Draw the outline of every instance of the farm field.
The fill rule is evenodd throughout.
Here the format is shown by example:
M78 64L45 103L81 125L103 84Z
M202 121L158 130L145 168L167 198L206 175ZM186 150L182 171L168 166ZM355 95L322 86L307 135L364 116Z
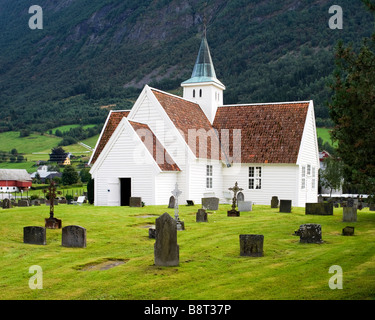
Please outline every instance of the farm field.
M79 225L87 229L87 248L67 248L61 246L61 230L47 230L47 246L23 244L23 226L43 226L49 211L47 206L5 209L0 209L0 288L0 299L22 300L31 299L54 300L111 300L115 299L158 300L322 300L374 300L375 293L375 213L365 209L358 212L358 222L352 223L342 222L342 208L335 208L333 216L306 216L303 208L293 208L292 213L280 213L268 206L254 205L252 212L241 213L241 217L227 217L226 212L230 205L220 205L219 210L208 215L208 223L195 223L195 215L200 205L190 206L180 205L180 217L185 223L186 231L178 231L180 263L178 267L155 267L153 253L154 239L148 239L148 227L154 224L157 217L167 211L173 217L173 209L166 209L167 206L146 206L142 208L116 207L98 207L86 204L81 206L60 205L55 208L55 217L62 219L63 227L69 225ZM264 234L264 257L241 257L239 253L239 234ZM322 227L323 244L300 244L299 237L292 235L304 223L319 223ZM28 285L31 275L28 270L33 264L43 268L43 289L31 290ZM339 265L343 271L343 289L330 290L329 281L332 276L328 271L332 265ZM341 236L342 229L349 225L355 227L355 236ZM100 270L101 265L112 261L122 263L106 270Z

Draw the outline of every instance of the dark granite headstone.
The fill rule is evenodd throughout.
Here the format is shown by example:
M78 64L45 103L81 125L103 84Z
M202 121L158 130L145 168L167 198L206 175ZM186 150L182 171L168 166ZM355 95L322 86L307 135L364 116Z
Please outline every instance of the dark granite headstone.
M154 246L154 262L156 266L179 266L179 247L177 243L177 224L176 220L171 217L168 213L165 213L156 219L156 234L157 232L156 240Z
M25 199L21 199L19 200L18 201L18 207L28 207L29 205L29 201Z
M187 206L194 206L194 201L192 200L186 200L187 204Z
M286 213L291 213L292 204L292 200L280 200L280 205L279 212Z
M343 222L356 222L357 220L357 206L348 206L343 208Z
M46 245L46 228L37 226L26 226L28 227L24 227L23 242L29 244L42 245Z
M240 255L243 256L259 257L263 256L263 250L264 236L262 235L244 234L239 236L240 240Z
M354 227L346 226L348 227L343 228L342 233L342 235L347 236L353 236L354 234Z
M305 212L306 215L333 215L333 203L306 203Z
M4 199L2 203L2 207L3 209L7 209L12 208L12 204L10 200L7 198L5 199Z
M196 222L208 222L207 213L205 209L198 209L198 211L196 215Z
M49 229L60 229L62 226L62 221L63 220L59 219L53 217L49 217L51 218L45 218L45 227Z
M149 230L149 238L151 239L155 239L156 237L156 231L155 227L150 227Z
M279 200L277 196L273 196L271 200L271 208L278 208L279 202Z
M142 198L140 197L130 197L129 200L129 207L142 207Z
M218 210L219 204L219 198L213 197L209 197L207 198L203 198L201 199L202 203L202 208L206 210L213 211Z
M321 225L319 224L315 224L311 223L309 224L305 224L301 225L298 231L298 235L300 236L300 242L303 243L323 243L322 238Z
M74 225L70 225L65 227L62 229L62 246L67 247L75 247L86 248L86 229L80 226Z
M170 208L174 209L175 207L175 197L172 195L169 200L169 203L168 208Z

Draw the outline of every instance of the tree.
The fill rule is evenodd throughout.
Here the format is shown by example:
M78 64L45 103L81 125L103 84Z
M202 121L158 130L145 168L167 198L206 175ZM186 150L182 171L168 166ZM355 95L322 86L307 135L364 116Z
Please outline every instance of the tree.
M90 204L94 204L94 181L95 180L91 179L91 175L87 185L87 197Z
M334 127L332 131L332 138L338 142L337 153L344 163L344 171L345 179L351 183L361 185L371 197L375 194L375 128L372 123L375 116L375 34L370 38L364 39L362 46L357 52L351 45L345 47L340 41L337 47L335 59L336 67L334 74L334 82L330 85L334 93L331 101L329 105L330 111L330 115L334 123ZM374 4L369 0L364 2L370 9L375 10Z
M87 168L85 168L81 170L79 174L81 181L84 183L88 182L91 178L91 175L89 171L91 169Z
M324 170L321 170L320 178L320 182L323 187L326 188L330 189L330 196L332 195L332 191L334 190L338 190L342 187L344 180L343 178L344 174L344 169L342 161L337 158L329 157L324 160L325 167Z
M71 165L67 165L64 169L62 175L62 181L63 185L69 185L77 183L79 178L77 171Z

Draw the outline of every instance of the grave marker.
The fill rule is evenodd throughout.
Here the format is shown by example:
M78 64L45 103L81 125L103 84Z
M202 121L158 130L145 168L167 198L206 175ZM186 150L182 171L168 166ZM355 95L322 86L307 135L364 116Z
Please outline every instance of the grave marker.
M65 227L62 229L62 246L67 247L75 247L86 248L86 229L80 226L74 225L70 225Z
M46 228L37 226L28 226L23 228L23 242L27 244L44 245L46 245Z
M244 234L239 236L240 240L240 255L243 256L259 257L263 256L263 251L264 235Z
M218 210L219 204L219 198L213 197L208 197L206 198L201 198L202 205L202 209L208 210L210 211L214 211Z

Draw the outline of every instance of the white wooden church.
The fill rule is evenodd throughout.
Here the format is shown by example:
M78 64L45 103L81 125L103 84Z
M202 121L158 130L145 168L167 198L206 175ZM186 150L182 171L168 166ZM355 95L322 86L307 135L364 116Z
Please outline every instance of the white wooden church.
M292 206L304 206L306 202L317 202L319 158L313 101L230 105L223 105L223 95L225 87L217 78L205 35L202 40L191 78L181 84L183 88L183 98L145 85L131 110L110 112L90 160L91 173L95 183L95 206L120 206L129 204L129 197L141 197L146 205L167 205L176 182L182 192L178 203L186 203L185 200L192 200L199 205L203 196L214 196L220 198L221 202L228 203L228 188L234 186L236 181L243 190L245 200L249 200L256 204L269 204L273 195L283 199L292 200Z

